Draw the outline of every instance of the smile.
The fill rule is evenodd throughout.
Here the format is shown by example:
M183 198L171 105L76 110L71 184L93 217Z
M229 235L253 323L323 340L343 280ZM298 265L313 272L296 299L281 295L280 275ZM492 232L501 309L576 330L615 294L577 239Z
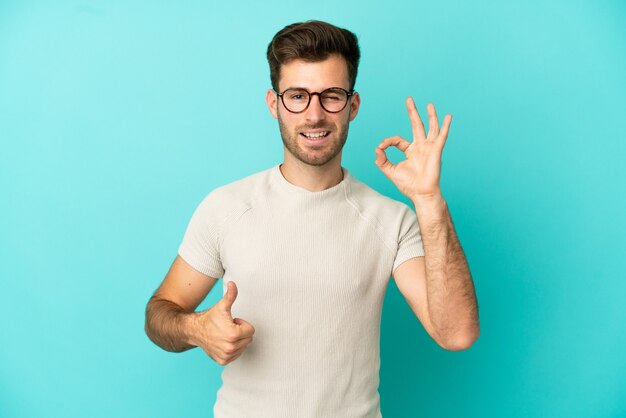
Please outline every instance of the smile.
M312 139L316 139L325 137L331 132L327 131L324 131L320 132L301 132L301 135L305 136L307 138Z

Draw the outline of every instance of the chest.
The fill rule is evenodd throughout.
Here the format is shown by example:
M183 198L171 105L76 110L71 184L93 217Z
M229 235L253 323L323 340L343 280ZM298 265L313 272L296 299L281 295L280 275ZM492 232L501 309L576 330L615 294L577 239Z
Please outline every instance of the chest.
M394 256L377 234L375 225L363 218L349 205L341 205L331 210L319 208L313 204L296 207L256 207L245 213L227 229L221 243L220 252L225 270L224 280L234 280L239 289L262 298L266 303L291 304L293 309L304 305L322 296L327 303L357 304L365 300L382 297L390 276ZM285 295L291 295L292 300L285 300Z

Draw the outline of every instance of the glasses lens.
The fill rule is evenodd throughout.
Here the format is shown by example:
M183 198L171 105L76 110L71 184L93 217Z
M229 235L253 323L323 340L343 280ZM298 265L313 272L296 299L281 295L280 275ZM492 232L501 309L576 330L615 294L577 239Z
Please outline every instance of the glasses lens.
M336 88L332 88L323 91L320 95L321 103L324 108L325 109L330 112L338 112L342 110L345 106L347 102L348 95L344 90Z
M283 103L288 110L292 112L300 112L304 110L307 106L309 102L309 95L307 91L303 89L287 89L282 95Z

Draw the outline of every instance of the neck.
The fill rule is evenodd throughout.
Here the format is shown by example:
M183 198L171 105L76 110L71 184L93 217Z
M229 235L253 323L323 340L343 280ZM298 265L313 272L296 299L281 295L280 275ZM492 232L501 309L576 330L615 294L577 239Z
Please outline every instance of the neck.
M297 160L285 158L285 162L279 167L283 176L289 183L313 192L325 190L338 184L343 180L344 174L341 165L341 153L337 157L322 166L315 166L309 165Z

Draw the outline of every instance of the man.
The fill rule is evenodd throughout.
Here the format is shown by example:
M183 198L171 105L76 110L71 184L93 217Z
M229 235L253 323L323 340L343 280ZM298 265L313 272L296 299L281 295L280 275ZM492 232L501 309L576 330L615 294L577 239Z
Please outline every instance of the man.
M162 349L178 352L199 346L220 365L225 365L214 411L216 417L380 417L379 394L379 343L382 303L390 275L429 335L443 348L455 351L469 348L479 336L478 311L472 279L439 185L441 155L452 118L447 114L440 130L433 104L428 105L429 131L427 136L412 98L406 102L413 129L413 143L399 137L386 138L375 150L375 164L414 203L416 214L403 203L384 197L354 178L341 164L342 149L347 137L349 124L358 113L361 98L354 88L360 54L355 34L323 22L311 21L287 26L275 35L267 50L273 89L267 91L266 101L271 113L278 121L284 147L284 163L211 191L194 212L177 255L166 277L149 302L146 311L146 333ZM225 296L207 311L194 312L219 277L223 277ZM407 158L395 166L386 158L385 149L391 146L399 148Z

